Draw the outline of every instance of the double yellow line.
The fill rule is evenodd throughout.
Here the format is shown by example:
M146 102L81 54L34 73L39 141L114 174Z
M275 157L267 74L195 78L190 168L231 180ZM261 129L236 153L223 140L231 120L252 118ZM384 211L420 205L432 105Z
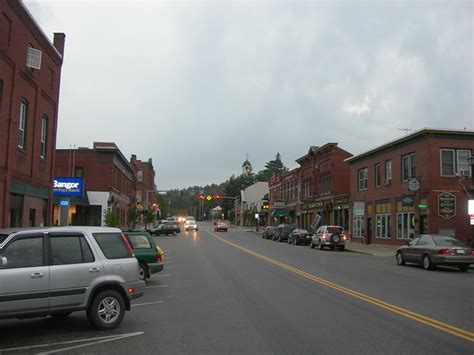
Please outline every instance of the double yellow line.
M474 333L463 329L458 328L453 326L405 309L353 290L339 285L311 274L278 261L258 253L226 240L214 233L210 232L214 237L221 241L246 253L287 270L305 278L323 285L376 306L426 325L471 342L474 342Z

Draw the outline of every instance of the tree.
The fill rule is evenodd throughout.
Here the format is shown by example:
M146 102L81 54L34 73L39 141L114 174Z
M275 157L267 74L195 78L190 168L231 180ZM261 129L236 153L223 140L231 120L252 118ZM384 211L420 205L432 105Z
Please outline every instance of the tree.
M135 229L136 223L138 216L138 211L136 207L133 207L128 210L128 225L130 229Z
M148 224L154 224L156 219L156 214L155 212L151 210L147 210L145 214L145 221L146 225L145 227L147 230Z
M111 210L106 210L104 213L104 222L105 226L110 227L117 227L118 225L119 218L118 213L115 212Z
M265 169L260 171L259 172L256 177L257 181L269 181L272 176L278 174L284 173L288 171L288 168L286 168L281 159L281 156L279 152L276 155L274 160L271 160L265 164Z

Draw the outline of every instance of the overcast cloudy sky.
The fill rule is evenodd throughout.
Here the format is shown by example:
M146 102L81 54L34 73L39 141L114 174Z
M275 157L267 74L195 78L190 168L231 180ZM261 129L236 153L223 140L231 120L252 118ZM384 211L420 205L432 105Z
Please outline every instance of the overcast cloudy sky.
M405 134L400 128L418 129L428 127L474 130L473 87L473 3L469 1L323 1L67 1L41 1L25 0L27 6L50 39L53 32L66 32L65 56L62 72L58 136L58 148L67 148L71 145L91 147L94 141L114 141L128 159L133 152L142 160L153 159L158 187L164 189L223 182L232 174L239 174L247 152L256 172L279 151L287 167L296 167L295 159L305 154L310 146L334 142L355 155Z

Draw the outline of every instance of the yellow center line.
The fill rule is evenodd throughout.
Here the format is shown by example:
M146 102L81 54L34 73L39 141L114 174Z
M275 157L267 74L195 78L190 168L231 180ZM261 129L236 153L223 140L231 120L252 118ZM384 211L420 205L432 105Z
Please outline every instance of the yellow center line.
M471 342L474 342L474 333L448 324L408 310L378 299L345 287L311 274L258 253L227 240L210 231L210 234L217 239L246 253L287 270L305 278L361 300L405 317L434 328Z

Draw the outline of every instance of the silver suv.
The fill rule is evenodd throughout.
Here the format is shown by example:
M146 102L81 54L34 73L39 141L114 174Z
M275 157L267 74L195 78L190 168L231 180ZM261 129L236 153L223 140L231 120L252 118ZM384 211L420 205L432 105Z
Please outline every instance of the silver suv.
M320 226L312 237L310 244L311 248L313 248L317 245L320 250L323 250L326 246L333 250L338 247L340 251L344 251L346 238L343 227L334 225L326 225L324 226Z
M68 316L73 311L86 311L88 320L98 329L113 329L122 321L125 311L131 309L130 300L144 295L145 283L139 279L138 263L128 242L119 229L115 228L89 227L46 227L38 228L0 229L0 318L24 318L50 315L56 317Z

